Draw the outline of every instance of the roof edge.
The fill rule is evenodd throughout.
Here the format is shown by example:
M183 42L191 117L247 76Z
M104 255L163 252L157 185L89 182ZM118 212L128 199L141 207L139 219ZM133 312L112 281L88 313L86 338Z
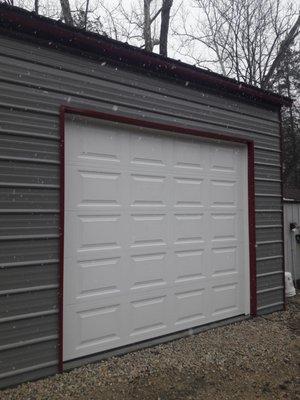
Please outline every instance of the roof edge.
M0 15L1 31L12 33L24 33L35 39L47 40L51 42L50 46L57 44L96 54L101 57L106 57L116 62L120 62L141 68L143 70L150 71L175 78L225 90L245 98L258 99L265 103L277 106L291 106L293 102L290 98L243 83L216 73L207 71L189 64L146 51L138 48L106 37L98 34L69 26L59 21L44 17L20 8L7 5L8 4L0 4Z

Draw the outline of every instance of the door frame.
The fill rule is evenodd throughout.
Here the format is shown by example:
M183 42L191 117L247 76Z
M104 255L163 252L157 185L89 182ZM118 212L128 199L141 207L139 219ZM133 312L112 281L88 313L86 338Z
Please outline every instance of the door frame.
M59 258L59 287L58 291L59 313L59 343L58 350L59 372L63 372L63 299L64 275L64 234L65 200L65 127L66 115L69 114L115 122L167 132L188 135L196 136L203 139L217 140L247 145L248 196L248 228L249 246L250 300L250 315L253 317L257 315L256 271L256 245L255 222L255 191L254 180L255 176L254 167L254 140L220 133L213 133L197 129L139 119L110 113L105 113L88 109L82 109L61 105L59 112L60 152L60 204L59 235L60 239L59 244L60 251Z

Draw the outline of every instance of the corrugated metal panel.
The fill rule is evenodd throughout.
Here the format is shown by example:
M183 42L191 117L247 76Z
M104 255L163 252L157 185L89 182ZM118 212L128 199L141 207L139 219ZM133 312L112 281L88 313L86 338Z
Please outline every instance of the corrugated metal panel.
M266 313L267 309L270 308L272 309L273 307L278 306L279 309L282 309L282 305L284 301L283 290L283 286L282 281L279 286L273 287L271 288L258 290L258 300L257 305L259 314L260 313Z
M55 313L41 317L34 317L22 319L14 321L10 321L4 322L0 324L1 346L14 345L21 342L24 344L35 339L39 339L45 337L53 336L57 336L58 332L57 315L58 314Z
M58 51L50 50L2 37L0 51L0 264L0 300L4 305L0 321L0 335L3 339L0 349L3 371L0 387L56 372L57 361L57 307L58 263L59 163L59 105L63 103L77 107L94 109L154 121L243 136L255 139L256 201L257 239L258 301L261 312L268 312L283 305L282 290L278 289L282 266L279 124L276 110L227 97L219 96L206 90L194 90L187 81L186 86L123 70Z
M280 225L282 224L282 220L281 215L282 213L280 208L278 211L272 209L270 210L258 210L257 208L256 213L256 224L260 226L263 225Z
M34 380L45 377L53 375L57 372L57 367L58 361L51 361L46 363L38 364L34 363L29 367L21 369L16 369L11 371L11 373L1 377L0 384L0 388L4 388L17 385L27 381Z
M257 248L256 250L257 258L261 258L275 256L282 255L283 253L283 244L282 240L274 241L270 240L272 241L257 242Z
M261 225L257 226L256 235L256 239L258 243L259 243L272 240L277 241L282 239L282 226L281 224L277 225L271 224L273 225Z
M0 54L11 57L10 64L20 62L29 61L28 68L22 71L22 75L26 74L30 76L32 67L36 65L40 67L51 67L56 70L79 74L85 83L92 77L99 79L105 79L106 83L115 82L127 86L131 90L135 88L142 89L148 93L158 93L170 97L170 96L185 99L190 97L195 102L210 105L215 108L218 106L222 109L236 112L242 115L249 115L257 118L257 106L249 104L248 102L240 102L226 97L226 102L224 102L224 95L218 96L217 100L215 95L209 93L205 90L198 90L196 93L189 89L189 82L185 83L184 87L177 85L176 86L169 82L148 76L145 80L145 73L141 76L116 67L112 68L107 67L105 62L98 63L88 59L88 57L81 58L70 54L66 55L63 51L59 50L54 53L53 50L44 49L37 51L29 44L24 43L20 46L16 47L14 41L3 37L1 40L1 45ZM259 110L260 120L268 120L278 123L278 116L273 110L260 105ZM47 74L51 73L51 70L47 70ZM116 89L119 90L119 85Z
M277 255L271 255L260 257L257 258L257 275L262 277L265 273L267 278L268 274L273 273L278 271L282 272L282 267L283 255L281 254Z
M24 289L25 284L27 288L41 287L57 285L57 262L46 260L40 262L28 262L21 266L19 263L15 263L15 265L7 265L6 267L2 267L1 276L0 289L0 293L7 291L7 292L16 290L20 289Z
M103 88L99 86L99 94L97 100L85 94L84 90L81 90L77 96L70 93L64 94L58 91L52 92L33 88L23 87L20 93L20 86L16 84L11 84L1 83L2 89L0 93L0 105L8 104L15 109L37 111L42 110L44 114L54 115L58 115L57 104L71 104L76 107L93 109L104 112L118 112L118 114L141 118L163 123L168 122L175 125L186 126L212 132L221 132L234 135L238 134L245 137L250 137L256 140L257 145L271 149L276 151L279 147L280 142L278 134L267 135L263 132L259 132L257 128L246 128L242 117L239 124L234 113L229 113L223 118L224 111L219 109L213 109L208 113L201 115L201 110L196 110L192 113L193 102L190 102L189 107L180 106L180 101L172 109L171 97L167 102L165 96L159 95L155 96L152 101L147 97L147 101L151 103L147 106L143 105L143 98L132 95L132 104L129 104L129 100L117 98L113 101L109 102L101 97ZM278 124L273 127L273 132L279 129ZM84 87L84 81L81 86Z
M59 192L57 188L45 188L44 190L41 184L40 187L22 187L18 186L12 187L0 187L0 213L10 212L15 213L33 213L31 212L39 213L43 212L48 213L48 212L55 213L59 212L58 201L59 203Z
M21 292L15 291L15 293L3 293L2 296L1 301L0 320L12 316L38 312L54 309L57 309L57 283L54 288L42 287L23 287Z
M39 358L40 364L51 362L56 358L57 354L57 337L50 336L43 339L36 339L36 343L31 342L26 345L18 346L1 351L0 374L0 379L5 377L9 374L15 373L17 370L21 370L32 366L33 362L36 362L37 352L39 353Z

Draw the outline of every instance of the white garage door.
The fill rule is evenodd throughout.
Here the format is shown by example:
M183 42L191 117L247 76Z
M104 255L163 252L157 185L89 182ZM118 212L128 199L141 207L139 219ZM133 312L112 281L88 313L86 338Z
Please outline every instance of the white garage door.
M93 120L77 118L66 122L65 153L65 236L64 283L64 361L76 358L242 314L249 314L249 290L247 192L247 165L246 148L238 145L203 141L196 138L165 134L145 129Z

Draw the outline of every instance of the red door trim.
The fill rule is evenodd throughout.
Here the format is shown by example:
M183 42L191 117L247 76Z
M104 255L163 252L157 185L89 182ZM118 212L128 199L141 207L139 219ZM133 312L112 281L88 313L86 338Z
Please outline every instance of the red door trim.
M254 180L254 140L243 138L225 134L213 133L191 128L187 128L179 126L147 121L119 115L100 112L92 110L74 108L67 106L61 106L60 109L60 256L59 260L60 266L59 308L59 371L63 372L63 308L64 258L64 217L65 187L65 160L64 156L65 130L65 118L66 114L72 114L126 124L170 132L197 136L198 137L229 142L240 143L247 145L248 165L248 207L249 229L249 256L250 278L250 312L251 316L256 316L257 312L256 279L256 260L255 217L255 203Z

